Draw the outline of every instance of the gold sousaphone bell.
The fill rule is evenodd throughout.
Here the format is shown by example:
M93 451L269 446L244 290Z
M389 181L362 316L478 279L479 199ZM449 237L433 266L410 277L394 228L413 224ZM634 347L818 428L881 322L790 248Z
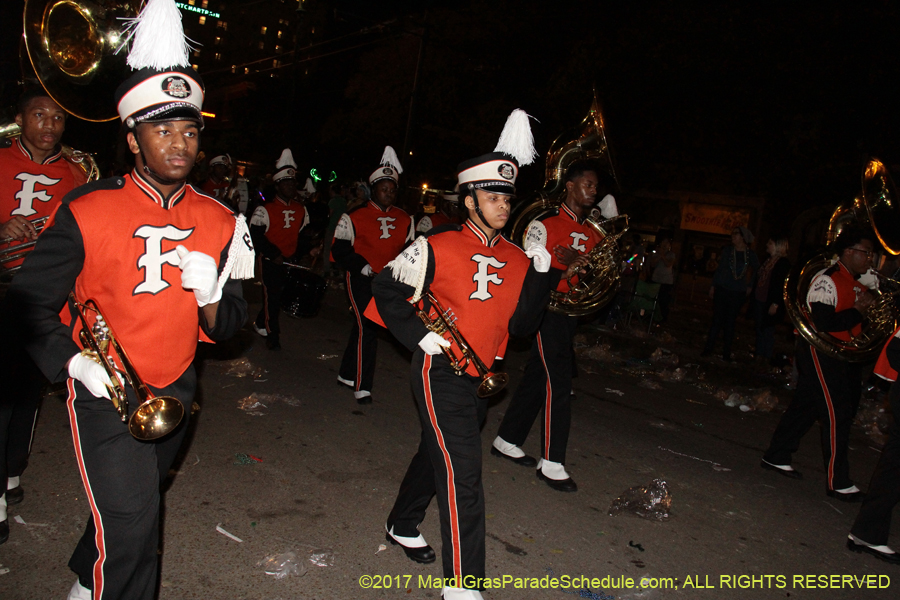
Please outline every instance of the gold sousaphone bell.
M180 401L171 396L154 396L137 374L133 365L103 316L96 302L90 299L80 303L76 298L73 292L68 297L75 307L83 328L79 335L84 349L82 353L98 363L103 367L112 383L107 388L111 399L123 422L127 423L130 434L140 441L151 441L165 436L176 428L184 416L184 409ZM129 406L126 389L123 382L133 388L140 405L129 418ZM110 356L110 352L114 352L123 368L119 370Z

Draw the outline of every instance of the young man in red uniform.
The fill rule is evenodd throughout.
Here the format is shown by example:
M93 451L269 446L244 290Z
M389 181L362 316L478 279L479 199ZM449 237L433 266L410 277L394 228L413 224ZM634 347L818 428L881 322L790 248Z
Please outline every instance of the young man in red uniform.
M511 401L492 446L491 453L527 467L537 466L537 477L557 491L576 492L578 487L564 468L571 418L572 367L574 359L573 341L578 318L546 311L532 346L531 353L524 375ZM582 266L586 254L602 239L598 233L583 222L596 201L598 180L595 168L583 162L571 164L566 173L566 196L559 209L530 224L526 234L526 248L533 244L546 248L553 256L551 271L558 281L557 292L568 292L567 271ZM537 462L520 449L540 410L544 414L541 425L541 459Z
M299 234L309 223L309 215L299 197L296 178L296 165L289 149L285 149L276 164L276 171L273 176L276 192L275 199L256 208L250 221L250 230L257 253L263 284L263 305L254 324L255 331L266 338L266 345L271 350L280 350L280 324L279 319L286 276L285 260L289 260L298 253ZM299 253L306 254L310 249L304 246Z
M254 258L247 225L227 207L185 184L199 150L203 88L184 51L179 65L157 70L133 61L136 49L158 46L158 35L143 28L143 15L167 0L150 0L140 18L129 63L136 71L117 89L117 106L136 165L130 174L86 185L66 197L12 284L8 297L22 319L17 327L29 352L48 379L68 382L68 408L75 452L91 513L85 532L68 563L78 576L68 598L150 600L155 597L158 566L160 487L185 435L197 378L192 365L198 341L226 340L246 322L246 307L237 278L252 277ZM102 366L81 352L79 318L69 327L60 322L59 313L71 291L80 302L94 299L140 377L155 396L174 396L184 407L184 418L173 432L151 443L132 437L109 398L109 376ZM131 412L139 406L133 390L128 388ZM182 39L180 19L168 22ZM110 352L119 369L121 357Z
M448 334L443 337L428 330L413 306L427 291L456 316L455 324L476 355L488 365L503 357L509 334L524 335L536 329L551 286L549 274L550 255L541 247L527 254L499 233L508 221L518 161L500 150L463 163L459 167L459 189L470 217L462 226L448 225L418 238L375 279L373 290L378 312L391 332L413 352L411 385L419 408L422 430L420 446L408 469L386 524L387 540L402 547L409 558L420 563L434 562L436 554L417 531L432 497L436 495L440 514L445 600L479 600L485 574L485 509L481 473L482 453L480 431L487 409L487 399L476 394L481 380L473 366L457 377L442 350L453 345ZM435 310L425 300L425 308L434 318ZM451 349L459 357L458 346Z
M800 441L816 421L820 423L822 448L826 472L826 493L830 497L847 502L860 502L864 495L853 483L849 475L848 444L851 424L858 408L861 391L861 368L859 364L830 357L801 339L798 343L795 357L799 372L798 384L792 401L779 423L761 462L762 467L790 478L801 479L802 474L791 466L791 456L799 447ZM857 227L846 227L833 244L838 259L837 263L813 277L806 299L815 329L847 342L861 332L861 323L874 298L858 279L872 266L875 238L873 233Z
M35 221L49 216L68 192L86 181L84 170L63 158L60 141L65 128L66 112L40 88L25 91L18 103L16 121L21 129L21 136L1 141L7 144L0 149L0 240L10 240L3 248L13 259L0 266L0 278L9 275L8 270L22 265L27 249L19 258L16 248L25 243L34 242L38 236ZM2 365L4 386L0 394L0 545L9 537L6 507L21 502L25 491L20 485L20 477L26 468L43 385L46 381L34 364L15 344L3 342L3 347L10 350Z
M231 183L228 179L229 171L231 167L231 158L227 155L218 155L210 160L209 165L209 175L202 185L201 190L208 195L225 202L230 202L231 199L227 197Z
M394 150L387 146L381 164L368 179L372 190L372 200L342 215L336 227L331 250L331 259L346 271L346 285L355 319L339 371L338 382L353 389L358 403L367 404L372 402L371 392L374 380L378 326L363 315L372 297L371 281L413 238L413 221L406 212L395 206L401 169Z

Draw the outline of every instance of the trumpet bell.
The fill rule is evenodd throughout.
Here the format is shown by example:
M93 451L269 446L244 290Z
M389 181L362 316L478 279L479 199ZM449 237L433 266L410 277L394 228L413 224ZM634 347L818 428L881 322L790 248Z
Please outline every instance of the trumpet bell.
M477 393L480 398L485 398L494 395L502 390L508 384L509 378L506 373L500 372L502 373L494 373L483 379L478 388Z
M150 398L141 404L129 420L128 427L132 436L143 441L151 441L162 437L173 431L182 420L184 413L183 405L174 397L161 396Z

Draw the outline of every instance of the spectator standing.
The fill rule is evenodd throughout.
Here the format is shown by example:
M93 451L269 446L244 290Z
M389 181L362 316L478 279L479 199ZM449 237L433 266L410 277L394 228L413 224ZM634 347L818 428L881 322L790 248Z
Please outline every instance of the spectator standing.
M671 249L671 239L664 238L660 241L658 249L651 256L649 262L651 270L651 282L659 284L658 301L662 318L661 323L665 323L668 318L670 305L672 300L675 277L675 266L676 256Z
M724 247L715 272L709 294L714 303L712 324L709 331L704 349L701 356L708 356L712 354L719 332L723 334L723 360L732 361L732 346L736 320L741 308L752 290L751 281L759 265L758 259L749 246L754 240L753 234L744 226L734 227L731 235L732 245Z
M770 360L773 354L776 325L783 320L785 313L783 294L784 282L790 270L790 261L786 258L788 251L788 240L784 238L777 238L768 240L766 247L769 258L760 268L757 275L753 300L754 314L756 326L756 339L755 358Z

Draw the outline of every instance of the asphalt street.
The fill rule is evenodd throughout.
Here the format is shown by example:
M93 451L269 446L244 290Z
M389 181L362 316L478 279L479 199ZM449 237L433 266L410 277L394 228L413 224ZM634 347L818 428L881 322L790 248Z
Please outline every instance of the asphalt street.
M580 487L573 495L553 491L528 469L490 455L489 448L527 357L528 343L512 346L505 365L512 379L508 389L491 406L483 432L483 463L487 513L487 572L501 588L484 592L487 599L643 598L811 598L897 598L900 593L900 569L843 547L858 506L827 498L818 435L810 431L793 463L806 477L797 482L760 469L759 460L780 415L727 407L706 388L686 381L646 384L650 375L581 357L566 468ZM419 441L420 426L409 388L409 354L385 336L380 342L373 405L361 406L335 380L352 319L341 291L330 289L319 317L308 319L283 318L282 352L267 351L262 338L246 329L230 344L204 348L198 362L202 378L190 436L166 486L159 599L246 600L440 598L439 564L413 564L399 548L384 544L384 524L401 479ZM76 465L63 396L46 396L39 418L30 466L23 479L25 502L10 508L11 537L0 549L0 599L64 599L75 578L65 564L83 528L88 508ZM673 498L667 519L657 521L630 514L608 515L611 503L629 488L664 480ZM666 336L659 330L651 337L635 335L634 352L645 356L659 346L680 354L683 365L699 350L684 332ZM852 476L865 488L879 453L874 443L859 430L853 430L850 455ZM257 565L268 556L294 551L304 575L276 579ZM719 381L757 378L746 366L712 362L697 367ZM419 529L440 554L440 538L435 503ZM676 308L672 318L683 328L702 328L700 316ZM237 377L226 373L241 358L257 376ZM533 429L524 450L536 455L540 433ZM892 546L900 548L900 534L895 526ZM590 343L604 332L589 331Z

